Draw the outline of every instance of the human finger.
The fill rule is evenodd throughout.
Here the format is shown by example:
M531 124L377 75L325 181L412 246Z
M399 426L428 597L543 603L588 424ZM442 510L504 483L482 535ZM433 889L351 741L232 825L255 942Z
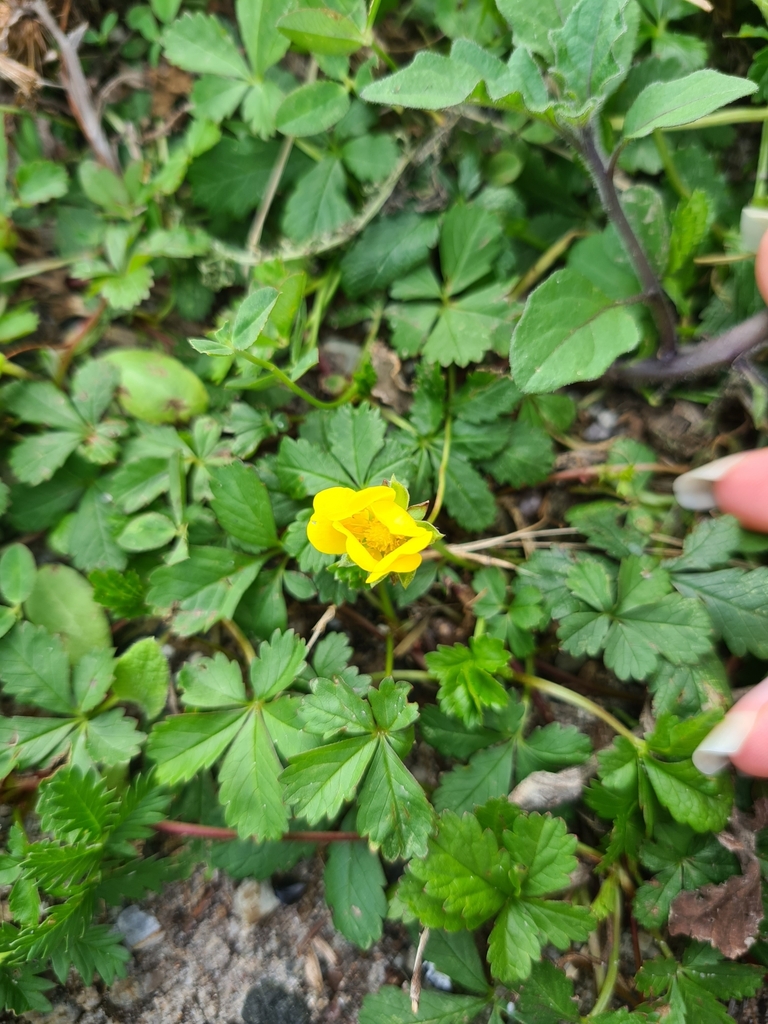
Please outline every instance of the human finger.
M744 773L763 778L768 777L768 678L751 689L725 716L705 738L693 754L694 765L705 774L715 774L731 763Z

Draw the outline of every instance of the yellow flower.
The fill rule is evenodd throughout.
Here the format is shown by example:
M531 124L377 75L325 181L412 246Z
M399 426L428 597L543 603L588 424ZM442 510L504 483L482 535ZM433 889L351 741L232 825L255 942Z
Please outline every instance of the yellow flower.
M307 527L307 535L311 544L322 553L348 556L351 561L369 573L366 582L373 585L389 574L410 574L421 564L422 558L419 553L427 547L438 533L431 525L418 523L397 500L398 494L406 494L404 488L385 485L366 488L358 492L346 487L332 487L318 493L314 499L314 511Z

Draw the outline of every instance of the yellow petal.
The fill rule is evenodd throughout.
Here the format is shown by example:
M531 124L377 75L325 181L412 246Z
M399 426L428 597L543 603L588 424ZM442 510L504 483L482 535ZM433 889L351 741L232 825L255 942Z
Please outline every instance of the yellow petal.
M382 570L380 562L376 570L370 573L366 580L367 584L374 584L390 573L401 574L406 574L414 571L418 568L422 561L422 556L418 553L414 554L408 554L399 556L389 567Z
M432 539L431 532L419 527L419 536L411 538L384 557L373 567L361 566L372 574L366 582L372 583L382 578L390 572L405 571L412 571L412 569L398 569L394 568L402 558L404 565L406 560L414 556L419 559L411 567L417 568L421 561L421 557L416 554L429 546Z
M310 544L323 554L339 555L344 553L346 549L346 537L335 529L332 524L328 522L311 519L307 526L307 536Z
M314 499L313 505L315 513L315 518L336 521L346 519L366 509L374 502L388 499L394 493L392 488L387 487L372 487L357 491L344 487L332 487L319 492Z
M393 501L376 501L370 506L370 510L382 524L388 528L393 535L407 537L417 537L424 529L409 514Z
M344 534L346 538L346 553L352 561L367 572L373 571L379 563L363 546L352 533L340 523L338 525L338 531Z

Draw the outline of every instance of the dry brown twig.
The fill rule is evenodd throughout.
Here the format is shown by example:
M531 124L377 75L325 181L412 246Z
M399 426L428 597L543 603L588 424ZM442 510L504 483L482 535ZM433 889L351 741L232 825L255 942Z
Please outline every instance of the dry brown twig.
M33 0L30 6L58 48L61 65L60 74L72 112L96 157L101 163L116 174L121 173L118 164L96 112L90 88L87 82L75 47L70 37L63 32L51 14L44 0Z

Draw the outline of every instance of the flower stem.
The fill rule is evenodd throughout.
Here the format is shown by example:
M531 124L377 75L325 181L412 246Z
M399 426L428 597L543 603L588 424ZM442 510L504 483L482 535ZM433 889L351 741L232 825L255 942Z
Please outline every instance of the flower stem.
M605 722L618 734L629 740L635 747L640 747L643 741L636 736L614 716L600 705L586 697L564 686L525 673L513 672L514 681L524 686L529 687L556 699L580 708Z
M351 401L357 395L357 387L354 383L348 388L336 399L330 402L323 401L312 395L295 382L282 370L270 361L256 356L248 352L241 352L240 355L253 364L271 373L274 377L294 394L302 399L315 408L327 410L335 409Z
M186 837L225 841L240 838L237 830L180 821L165 820L153 824L155 830L166 834L177 835ZM313 842L361 841L363 837L354 832L332 831L298 831L284 834L279 841Z
M597 999L590 1016L594 1016L606 1011L612 999L618 977L621 936L622 908L622 891L618 884L615 888L613 914L611 922L611 946L608 965L604 980Z
M450 456L452 427L451 405L453 396L455 381L455 370L452 365L449 369L448 382L448 400L447 405L448 411L446 416L443 449L440 465L438 471L438 482L434 506L428 518L428 523L434 523L441 510L445 493L448 461Z

